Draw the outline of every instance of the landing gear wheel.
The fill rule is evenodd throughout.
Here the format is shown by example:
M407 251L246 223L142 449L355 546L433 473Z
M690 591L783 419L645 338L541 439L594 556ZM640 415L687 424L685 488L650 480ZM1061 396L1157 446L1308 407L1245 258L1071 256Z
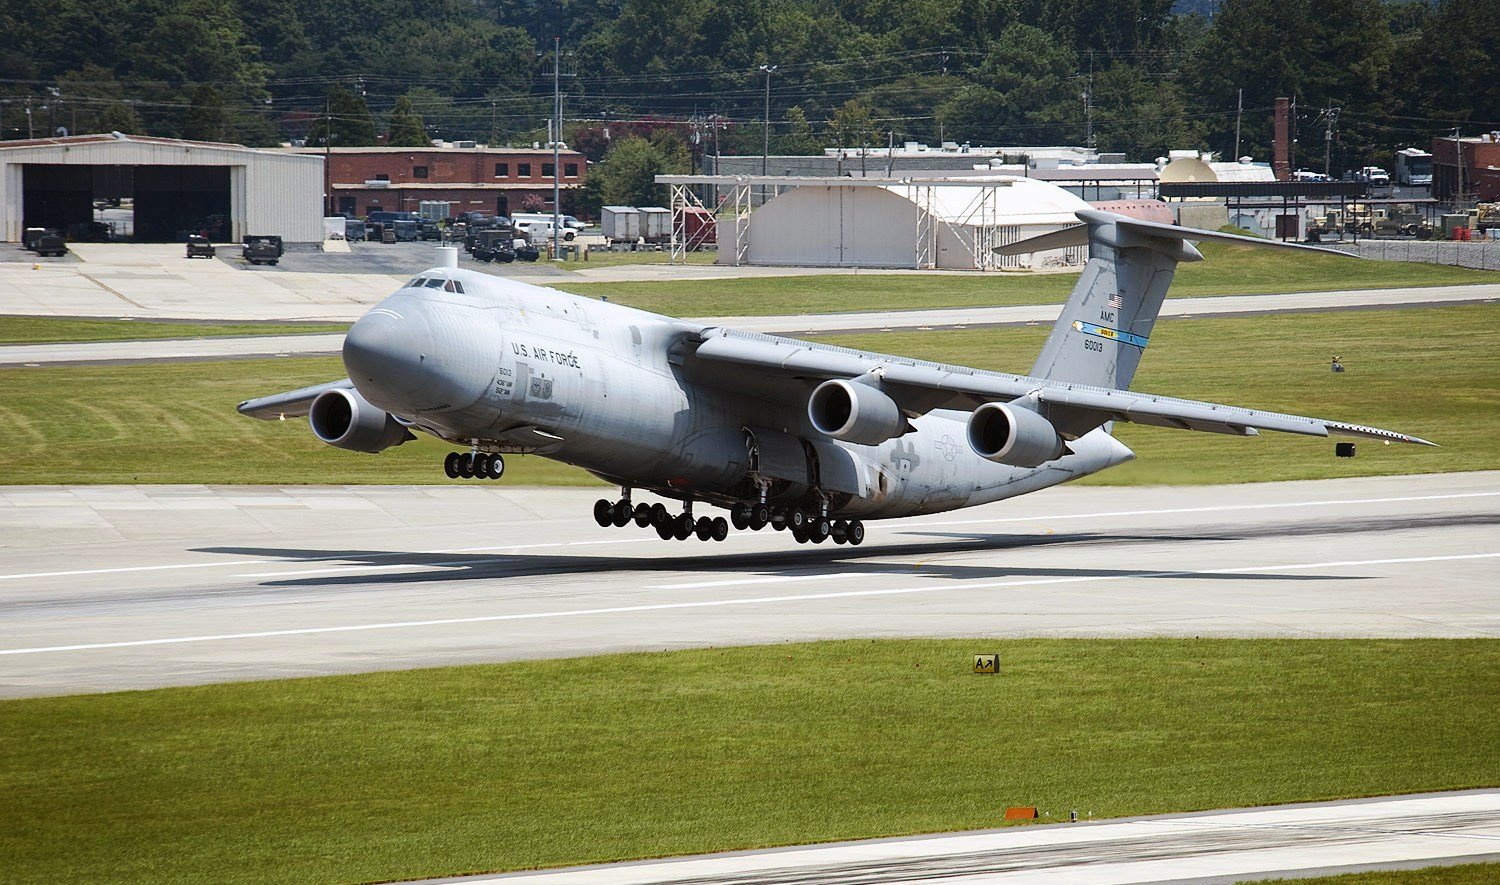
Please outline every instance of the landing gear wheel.
M848 531L848 538L847 543L854 546L860 545L863 541L865 537L865 529L861 520L850 520Z
M487 477L493 480L498 480L503 476L505 469L505 463L503 457L498 454L490 456L490 462Z
M804 528L808 523L809 519L807 514L803 511L799 509L794 509L789 512L787 516L787 523L795 530L799 530Z
M719 542L726 540L729 534L729 524L724 517L715 517L712 522L712 529L711 536L714 541Z
M444 463L444 471L446 476L451 479L455 479L459 478L458 465L457 463L460 457L459 453L455 452L450 452L445 456Z
M594 506L593 512L596 523L602 527L608 527L613 524L614 512L614 505L610 501L603 499L598 499Z
M659 527L671 524L672 518L662 503L658 502L650 506L650 521L652 525Z
M624 527L630 522L633 516L633 509L628 501L622 499L613 505L612 522L615 527Z
M694 528L694 522L690 515L685 513L678 516L674 522L674 535L678 540L683 541L687 540L693 534Z
M471 454L460 453L456 465L457 473L460 478L468 479L474 477L474 464Z
M474 456L472 469L473 475L477 478L487 478L490 470L491 458L488 454L481 453Z
M809 540L805 528L793 527L789 529L789 530L794 538L799 544L808 543Z
M787 516L785 512L777 509L773 513L769 524L777 531L782 531L788 528Z
M675 522L671 520L666 520L656 523L654 527L657 533L662 540L669 540L673 538L675 534Z
M831 532L831 537L836 544L843 544L847 542L848 538L848 522L844 520L840 519L833 522Z
M637 526L641 528L645 528L652 525L652 508L643 502L635 506L633 514L633 518Z
M712 536L713 528L713 520L705 515L697 519L695 525L694 532L700 541L707 541Z
M750 525L750 508L743 504L735 504L730 511L730 519L736 530L744 530Z
M825 517L818 517L810 522L810 535L815 541L820 543L830 537L832 531L831 522Z
M750 509L749 524L753 530L758 531L762 529L771 522L771 510L766 504L758 504Z

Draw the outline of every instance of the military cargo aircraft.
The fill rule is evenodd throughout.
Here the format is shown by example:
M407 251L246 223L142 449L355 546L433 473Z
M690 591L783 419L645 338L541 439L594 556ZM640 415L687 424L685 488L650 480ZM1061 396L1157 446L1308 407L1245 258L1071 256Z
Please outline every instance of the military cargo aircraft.
M426 270L355 322L342 345L347 379L242 402L238 411L264 420L306 415L316 438L332 446L373 454L428 433L466 449L449 453L442 467L451 478L499 479L507 454L532 454L576 465L623 489L619 499L597 501L594 516L601 526L653 528L661 538L721 540L734 528L785 530L802 543L862 543L865 520L933 513L993 502L1052 486L1131 460L1134 454L1111 435L1113 421L1243 436L1266 430L1321 437L1336 435L1431 445L1427 440L1362 425L1128 391L1178 263L1203 259L1188 240L1220 240L1277 248L1308 248L1084 210L1081 224L1001 248L1015 254L1088 244L1090 259L1029 375L1005 374L699 324L451 267ZM680 510L631 500L637 489L680 503ZM727 508L730 517L694 515L695 503Z

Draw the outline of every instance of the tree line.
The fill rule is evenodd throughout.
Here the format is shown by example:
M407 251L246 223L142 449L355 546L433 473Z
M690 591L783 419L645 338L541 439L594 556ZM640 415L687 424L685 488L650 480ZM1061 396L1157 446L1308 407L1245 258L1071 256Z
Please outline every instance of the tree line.
M338 144L421 144L434 137L529 144L546 140L553 71L553 36L562 37L557 71L565 99L565 139L598 160L618 141L639 136L652 148L650 162L686 169L707 153L759 153L768 85L773 153L803 153L829 146L876 147L907 140L998 145L1082 144L1145 161L1174 148L1209 149L1231 157L1239 123L1241 152L1268 160L1273 99L1296 99L1299 165L1321 167L1325 142L1334 170L1381 161L1402 145L1426 145L1435 134L1500 129L1500 0L1233 0L1174 8L1173 0L686 0L183 0L0 0L0 128L5 138L108 130L266 145L293 138Z

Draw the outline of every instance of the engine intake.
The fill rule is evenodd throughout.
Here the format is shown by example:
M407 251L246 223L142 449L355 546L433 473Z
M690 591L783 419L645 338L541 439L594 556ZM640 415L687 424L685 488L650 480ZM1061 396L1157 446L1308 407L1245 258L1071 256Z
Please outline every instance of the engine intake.
M982 405L973 412L967 424L967 435L970 447L982 457L991 461L1018 467L1035 467L1061 456L1066 450L1065 443L1053 425L1045 418L1033 411L1022 407L993 402Z
M394 416L372 405L354 389L338 388L325 391L315 398L309 410L309 425L319 440L329 445L347 450L375 453L415 438Z
M819 432L831 438L864 445L876 445L906 433L907 421L891 398L873 386L855 381L835 379L819 384L808 400L808 415L812 426Z

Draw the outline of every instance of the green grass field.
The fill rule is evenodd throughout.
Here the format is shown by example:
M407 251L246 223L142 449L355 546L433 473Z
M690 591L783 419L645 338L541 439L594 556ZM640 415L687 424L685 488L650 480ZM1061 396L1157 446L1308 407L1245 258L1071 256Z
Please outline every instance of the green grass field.
M1263 883L1296 881L1300 885L1489 885L1500 879L1500 863L1481 863L1439 867L1427 867L1416 869L1366 872L1306 878L1261 880Z
M850 274L693 281L597 283L563 281L551 284L577 294L609 296L612 301L675 316L771 315L1063 302L1076 280L1076 274ZM1290 254L1248 247L1213 243L1201 246L1207 261L1181 266L1171 289L1172 297L1270 293L1500 282L1500 273L1415 263L1385 262L1311 254Z
M1500 640L1140 640L878 641L869 640L615 656L0 702L0 866L7 882L367 882L820 841L996 826L1006 805L1035 804L1055 821L1071 810L1103 817L1497 785L1500 781L1500 719L1495 709ZM970 673L975 651L1001 652L1001 677Z
M40 317L0 316L0 344L82 342L113 340L152 339L184 339L220 336L249 336L346 331L349 324L329 323L269 323L255 322L231 323L152 322L131 320L104 320Z
M1374 424L1441 442L1440 449L1360 443L1359 458L1335 460L1330 441L1274 434L1249 439L1118 424L1120 438L1140 454L1138 460L1085 481L1104 483L1216 483L1500 468L1500 355L1490 343L1500 329L1500 312L1491 305L1442 308L1168 321L1159 324L1135 387L1142 390ZM336 357L107 367L0 368L0 424L8 428L7 453L0 461L0 484L173 482L298 483L445 483L438 464L449 446L428 437L375 456L332 449L317 443L301 419L283 424L246 419L232 410L241 399L341 377L345 372ZM1026 372L1047 332L1040 327L828 337L837 343L982 367ZM505 483L547 485L594 482L584 472L535 457L509 457ZM1326 361L1336 351L1349 367L1343 376L1329 374Z

